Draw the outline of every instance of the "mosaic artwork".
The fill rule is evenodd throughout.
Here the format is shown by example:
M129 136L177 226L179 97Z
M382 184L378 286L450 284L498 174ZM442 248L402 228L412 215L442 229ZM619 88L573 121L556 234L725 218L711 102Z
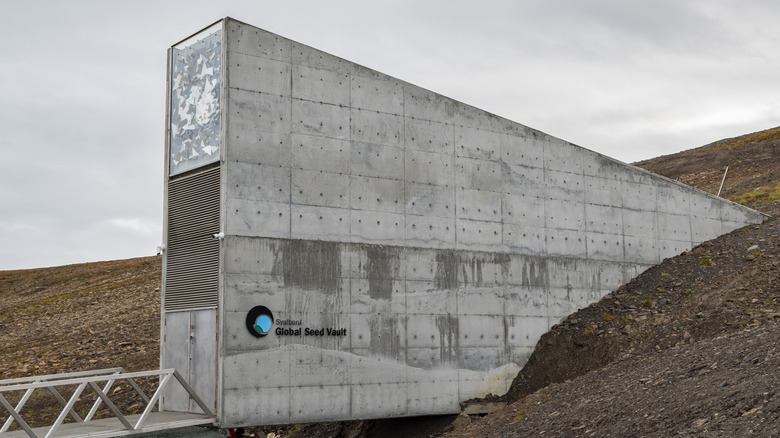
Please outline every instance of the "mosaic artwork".
M220 98L222 61L221 57L222 29L220 23L183 42L172 49L171 106L170 175L178 174L218 160L220 147Z

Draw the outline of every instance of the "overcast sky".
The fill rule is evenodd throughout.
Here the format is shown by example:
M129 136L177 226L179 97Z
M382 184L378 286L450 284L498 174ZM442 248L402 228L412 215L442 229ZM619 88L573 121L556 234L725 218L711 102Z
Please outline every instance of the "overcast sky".
M0 1L3 16L0 43L0 270L49 266L152 255L162 240L162 214L166 48L222 17L229 16L472 105L590 149L629 162L687 149L718 140L780 125L780 25L780 2L758 1L503 0L279 1L107 1Z

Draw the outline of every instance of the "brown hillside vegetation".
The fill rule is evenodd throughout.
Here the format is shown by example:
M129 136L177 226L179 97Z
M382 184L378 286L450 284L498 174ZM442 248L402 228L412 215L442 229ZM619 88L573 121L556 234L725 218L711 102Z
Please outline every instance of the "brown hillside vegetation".
M723 185L721 196L764 212L777 213L775 201L780 200L780 164L780 127L718 141L705 146L640 162L634 164L645 169L692 186L712 194L717 194L722 181ZM723 181L725 167L729 168Z
M161 257L146 257L126 260L81 264L49 268L0 272L0 379L116 367L123 367L129 371L159 369L159 341ZM32 426L50 424L59 412L57 402L51 398L41 397L41 391L24 407L23 416ZM8 415L0 408L0 421L4 422Z
M543 336L529 362L519 374L505 398L510 403L503 411L484 417L460 418L455 428L448 417L322 424L291 428L283 435L332 437L437 436L589 436L780 436L780 396L777 392L780 353L780 222L771 222L738 230L654 267L595 304L570 316ZM0 378L120 366L130 370L153 369L159 366L160 257L145 258L38 269L0 272ZM774 159L780 140L780 127L635 164L711 193L717 192L725 166L730 166L723 195L773 215L780 213L780 160Z
M0 272L0 379L32 375L121 366L129 370L154 369L158 367L159 359L160 279L161 265L159 256L117 261L92 263L49 268Z

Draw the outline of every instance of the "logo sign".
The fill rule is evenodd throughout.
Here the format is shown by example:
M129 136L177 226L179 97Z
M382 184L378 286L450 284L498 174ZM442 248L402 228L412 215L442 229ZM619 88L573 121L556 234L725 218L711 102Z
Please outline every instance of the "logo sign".
M271 310L264 306L254 306L248 313L246 319L246 325L249 332L256 337L265 337L271 330L274 323L274 318Z

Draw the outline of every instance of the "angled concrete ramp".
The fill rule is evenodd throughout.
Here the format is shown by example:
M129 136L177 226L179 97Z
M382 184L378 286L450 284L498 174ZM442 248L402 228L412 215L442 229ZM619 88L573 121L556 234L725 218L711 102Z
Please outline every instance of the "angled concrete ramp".
M461 400L504 392L544 332L566 315L597 300L651 266L731 230L764 220L761 214L468 105L235 20L225 19L203 34L172 49L170 125L166 230L163 367L185 368L199 394L213 393L221 427L263 424L456 413ZM196 94L223 103L200 121L186 117L190 93L181 73L193 61L209 86ZM204 299L188 301L188 290L174 288L184 269L213 272L216 287L203 289ZM189 193L208 193L215 219L192 220L178 211L207 211L205 205L186 200ZM175 248L199 248L201 244L215 250L197 261L192 252L176 253ZM252 320L273 315L271 329L252 332ZM169 408L187 410L187 401L172 394L166 401ZM211 223L209 231L176 234L194 224ZM328 328L339 335L316 334ZM197 320L193 331L182 329ZM200 129L203 135L183 137Z

